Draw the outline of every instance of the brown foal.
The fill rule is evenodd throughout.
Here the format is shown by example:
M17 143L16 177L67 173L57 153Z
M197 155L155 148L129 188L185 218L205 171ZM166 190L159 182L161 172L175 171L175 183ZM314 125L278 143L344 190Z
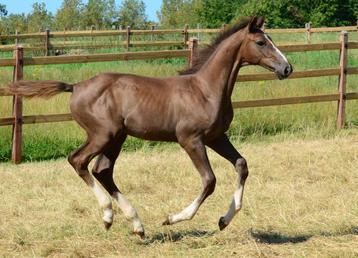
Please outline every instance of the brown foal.
M192 68L182 72L181 75L167 78L151 78L126 74L104 73L73 85L55 81L19 82L9 89L12 93L28 97L50 97L61 92L72 92L70 107L74 119L87 132L87 140L80 148L69 155L68 160L78 174L93 191L104 212L103 220L107 229L113 224L112 200L97 183L97 180L118 203L126 218L132 221L135 233L144 238L144 229L135 209L120 191L113 180L113 168L122 146L128 135L148 140L178 142L190 157L202 179L203 189L194 201L179 213L169 215L163 224L168 225L193 218L202 203L215 189L216 179L208 159L206 149L206 145L232 163L238 175L238 186L235 192L227 213L218 220L220 231L226 227L241 208L245 181L248 175L248 170L246 161L233 146L225 134L234 118L231 97L239 69L246 65L259 65L275 72L280 80L291 75L292 67L284 56L277 48L269 37L260 29L264 22L262 18L254 17L243 21L221 33L211 45L200 52ZM91 175L88 170L89 163L96 156L98 156Z

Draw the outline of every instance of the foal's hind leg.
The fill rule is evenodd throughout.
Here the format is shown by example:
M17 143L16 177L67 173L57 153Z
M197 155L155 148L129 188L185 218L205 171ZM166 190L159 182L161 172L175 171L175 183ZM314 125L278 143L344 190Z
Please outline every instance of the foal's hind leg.
M237 151L234 147L229 140L226 135L222 135L222 136L211 142L207 145L220 155L229 161L233 164L238 174L238 187L235 191L233 198L228 211L224 216L220 218L219 223L219 227L222 231L231 221L235 215L239 212L242 207L242 202L245 182L248 176L248 169L246 161Z
M209 195L212 194L215 188L216 180L215 175L214 175L209 162L206 151L205 146L202 141L198 138L191 138L180 141L181 146L183 147L190 157L195 166L199 173L200 173L203 185L203 189L199 196L187 207L179 213L173 215L169 215L167 219L162 225L167 225L176 223L181 221L188 220L192 219L196 213L200 206Z
M113 140L112 142L98 157L98 158L93 169L93 174L95 178L99 181L112 197L117 201L120 208L127 219L132 221L134 229L134 233L138 235L142 238L144 237L144 229L136 211L133 207L120 191L116 185L113 179L113 171L115 162L121 150L122 145L126 139L126 135L122 135ZM112 224L106 224L106 227L109 228Z
M107 144L109 139L102 136L97 138L92 137L92 138L89 137L86 143L77 150L71 154L68 158L69 163L71 164L78 174L92 190L96 197L104 213L103 219L106 226L113 223L113 217L112 204L111 200L101 188L91 175L88 170L88 165L92 158L102 151L102 150Z

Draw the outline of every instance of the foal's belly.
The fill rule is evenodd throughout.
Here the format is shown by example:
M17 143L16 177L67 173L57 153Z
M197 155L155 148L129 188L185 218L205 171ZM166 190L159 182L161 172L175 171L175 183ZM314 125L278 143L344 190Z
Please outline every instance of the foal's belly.
M148 140L159 141L177 141L175 130L175 125L167 121L162 121L165 120L162 116L159 118L150 118L144 117L137 115L139 116L130 116L125 119L124 122L127 134L135 137Z

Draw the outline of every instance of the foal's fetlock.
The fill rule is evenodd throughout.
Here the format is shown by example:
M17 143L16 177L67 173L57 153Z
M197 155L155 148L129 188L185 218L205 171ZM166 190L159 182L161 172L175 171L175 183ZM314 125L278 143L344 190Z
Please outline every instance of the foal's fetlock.
M102 220L103 218L104 225L106 230L109 230L112 225L113 221L113 211L111 207L109 208L104 209L104 214Z

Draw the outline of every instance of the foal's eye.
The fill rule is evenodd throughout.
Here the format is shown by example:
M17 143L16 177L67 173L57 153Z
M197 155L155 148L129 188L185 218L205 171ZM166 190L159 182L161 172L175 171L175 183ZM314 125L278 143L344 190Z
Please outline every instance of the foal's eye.
M264 41L257 41L256 44L260 46L263 46L267 43Z

